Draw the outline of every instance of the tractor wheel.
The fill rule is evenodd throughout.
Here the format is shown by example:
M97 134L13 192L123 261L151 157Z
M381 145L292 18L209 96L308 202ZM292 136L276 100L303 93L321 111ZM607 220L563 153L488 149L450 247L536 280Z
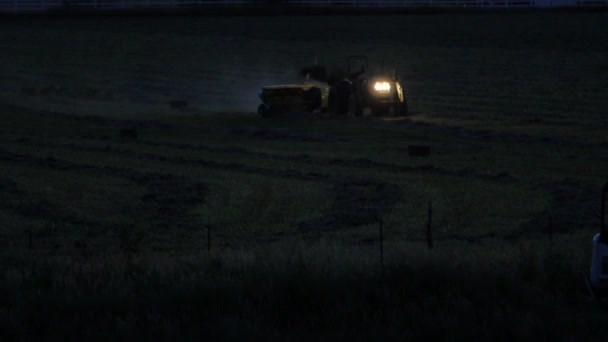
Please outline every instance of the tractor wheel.
M304 92L303 98L307 104L305 109L309 112L313 112L317 109L321 109L322 99L321 89L317 87L314 87L309 89L309 90Z
M334 89L332 88L329 93L328 96L328 101L327 112L329 112L331 114L335 114L336 110L336 97Z
M340 89L332 88L329 94L328 103L328 110L331 114L343 116L348 114L348 94L344 89Z
M388 108L385 106L379 105L375 105L371 107L372 115L375 116L385 116L388 112Z
M334 112L338 115L345 116L348 114L348 98L346 97L342 97L344 98L339 98L337 99L336 112Z
M266 109L264 105L262 104L260 104L257 109L257 113L261 116L265 116Z
M328 103L329 101L330 110L333 114L343 116L348 114L349 98L352 91L352 83L348 80L342 80L332 85L329 96Z
M408 113L408 103L407 98L404 98L404 100L400 105L399 104L397 109L396 107L395 113L400 116L406 116Z
M354 93L353 93L349 95L348 104L348 114L354 116L361 116L363 112L358 100Z
M272 116L272 113L270 109L263 104L259 104L257 113L263 117L268 117Z

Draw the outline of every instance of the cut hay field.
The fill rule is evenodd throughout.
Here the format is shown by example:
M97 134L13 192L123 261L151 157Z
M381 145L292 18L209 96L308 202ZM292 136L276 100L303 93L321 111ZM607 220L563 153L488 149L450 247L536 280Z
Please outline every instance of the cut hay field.
M589 297L582 277L589 267L591 240L599 228L600 188L608 178L608 13L489 13L376 16L159 17L15 18L0 21L0 340L137 339L372 340L463 340L477 339L596 340L607 333L604 309ZM366 54L373 62L395 67L402 76L411 112L406 118L340 117L294 113L274 119L255 115L261 85L299 82L298 70L318 58L320 64L341 66L350 54ZM425 230L431 202L434 249L427 249ZM409 145L430 145L430 156L408 156ZM379 220L383 228L383 259L380 263ZM186 103L185 109L170 106L173 101Z

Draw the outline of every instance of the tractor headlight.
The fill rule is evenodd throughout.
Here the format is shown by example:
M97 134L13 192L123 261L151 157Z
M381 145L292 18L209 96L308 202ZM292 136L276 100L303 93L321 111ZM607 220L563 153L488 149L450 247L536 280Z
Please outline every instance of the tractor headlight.
M375 82L374 87L375 90L382 93L390 92L391 87L389 82Z

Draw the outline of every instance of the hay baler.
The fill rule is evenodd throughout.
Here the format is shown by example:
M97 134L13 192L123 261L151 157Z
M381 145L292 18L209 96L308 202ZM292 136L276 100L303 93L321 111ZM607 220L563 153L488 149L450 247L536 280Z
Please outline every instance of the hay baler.
M328 104L329 85L322 83L306 83L304 84L276 85L262 87L259 96L262 102L258 107L257 113L263 116L274 116L282 113L295 112L303 112L301 111L312 112L317 111L326 112Z

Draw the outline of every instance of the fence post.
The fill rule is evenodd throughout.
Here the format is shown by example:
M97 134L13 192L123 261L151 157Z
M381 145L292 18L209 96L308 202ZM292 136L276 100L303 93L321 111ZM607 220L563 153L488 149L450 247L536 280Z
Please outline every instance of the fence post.
M383 252L383 222L382 218L380 218L378 220L379 224L379 228L380 248L380 262L381 266L382 274L384 273Z
M552 215L549 216L548 224L549 236L549 240L552 241L553 231Z
M552 251L552 246L553 228L552 215L550 214L548 222L548 228L547 226L549 233L549 248L550 254Z
M28 248L30 252L32 251L33 247L33 234L31 229L29 229L27 230L28 240Z
M207 226L207 250L208 254L210 254L211 246L211 226L209 223Z
M428 217L426 233L426 237L427 243L429 250L433 248L432 227L432 201L429 202L428 211Z

